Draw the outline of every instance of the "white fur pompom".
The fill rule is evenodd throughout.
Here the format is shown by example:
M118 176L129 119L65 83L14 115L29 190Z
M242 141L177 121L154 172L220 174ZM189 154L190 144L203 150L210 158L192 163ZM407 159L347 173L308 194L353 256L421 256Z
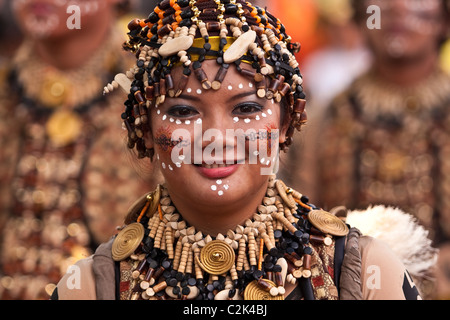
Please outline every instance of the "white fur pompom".
M371 236L386 243L400 258L411 275L418 277L423 276L437 261L438 250L432 247L431 241L428 237L428 231L418 223L415 217L397 208L383 206L381 205L370 207L366 210L360 210L350 211L347 216L346 222L352 227L356 227L361 231L363 235Z

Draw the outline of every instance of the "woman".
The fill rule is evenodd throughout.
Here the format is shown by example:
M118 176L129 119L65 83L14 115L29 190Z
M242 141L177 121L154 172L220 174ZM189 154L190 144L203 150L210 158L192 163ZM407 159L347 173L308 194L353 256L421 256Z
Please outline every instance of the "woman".
M126 75L118 75L106 91L120 86L129 94L122 117L128 133L128 146L136 149L142 157L149 156L161 169L166 182L136 202L129 211L123 228L111 241L100 246L92 257L81 261L59 283L53 298L68 299L332 299L370 298L389 299L417 298L418 294L402 264L387 247L347 226L342 220L309 204L306 197L287 187L272 174L277 169L278 149L288 150L295 129L300 129L306 120L302 78L294 54L299 48L286 34L282 23L265 10L242 1L212 1L163 0L145 20L134 20L129 23L130 39L125 46L136 53L137 63Z
M58 281L70 265L79 259L90 255L100 243L107 241L117 226L122 223L122 212L130 206L132 195L153 182L141 178L129 164L129 158L123 154L123 147L114 142L123 137L120 131L120 120L113 116L121 109L121 98L113 95L106 97L102 94L104 83L111 81L116 73L131 65L132 61L115 49L124 41L115 23L119 8L124 2L119 0L92 1L25 0L12 3L15 16L25 36L24 41L8 65L8 81L0 89L0 144L2 148L0 159L1 198L0 203L1 252L0 299L48 299ZM70 29L67 24L77 17L75 13L68 13L69 5L74 5L80 9L79 21L81 29ZM122 188L125 181L136 181Z

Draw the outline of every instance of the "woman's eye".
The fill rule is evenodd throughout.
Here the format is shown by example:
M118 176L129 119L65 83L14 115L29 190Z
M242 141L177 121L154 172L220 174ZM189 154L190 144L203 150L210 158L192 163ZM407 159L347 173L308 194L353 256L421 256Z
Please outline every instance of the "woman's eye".
M199 114L199 112L193 108L192 107L184 106L174 106L169 109L167 113L168 113L168 115L175 117L184 118L191 117Z
M249 115L254 113L261 112L263 108L261 105L254 103L244 103L246 104L242 104L235 107L233 111L233 114L238 115Z

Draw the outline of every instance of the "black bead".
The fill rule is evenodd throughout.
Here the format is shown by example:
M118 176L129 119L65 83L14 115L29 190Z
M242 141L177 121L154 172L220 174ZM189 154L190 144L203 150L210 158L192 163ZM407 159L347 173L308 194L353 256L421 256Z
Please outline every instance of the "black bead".
M153 24L159 21L159 16L154 12L152 12L148 17L148 21Z
M225 13L228 14L234 14L236 13L238 9L236 5L234 4L230 4L230 3L225 5Z
M191 277L187 280L188 285L191 286L195 286L197 281L195 278Z
M183 287L182 291L182 295L189 295L190 291L191 291L189 287Z
M256 279L258 279L262 277L263 275L263 271L261 270L257 270L253 272L253 277Z
M166 279L166 281L167 285L173 287L177 286L178 282L179 281L175 278L170 278Z
M177 296L179 295L180 291L180 287L176 286L174 286L172 290L172 293Z
M280 230L275 230L274 233L274 238L276 239L280 239L282 236L282 231Z

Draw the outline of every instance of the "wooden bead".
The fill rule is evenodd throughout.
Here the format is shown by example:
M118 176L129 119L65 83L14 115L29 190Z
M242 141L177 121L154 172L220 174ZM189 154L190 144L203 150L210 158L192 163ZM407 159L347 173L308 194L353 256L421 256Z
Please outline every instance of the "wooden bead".
M224 62L228 64L232 63L240 58L244 55L245 55L248 50L249 45L255 41L256 37L256 33L252 30L246 32L237 38L236 40L228 49L224 54Z

